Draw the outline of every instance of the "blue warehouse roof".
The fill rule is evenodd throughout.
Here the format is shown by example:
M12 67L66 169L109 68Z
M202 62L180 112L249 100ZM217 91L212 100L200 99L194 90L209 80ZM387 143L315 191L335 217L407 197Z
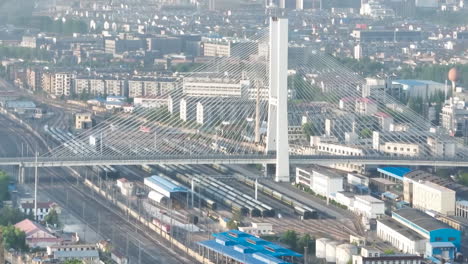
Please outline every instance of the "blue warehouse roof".
M404 175L405 175L410 172L411 172L411 169L404 167L384 167L382 168L378 168L377 170L382 173L388 176L401 180L403 180Z
M198 244L245 264L287 264L288 262L283 261L280 257L302 257L302 255L293 251L276 244L237 230L231 230L227 232L217 233L213 234L216 240L211 240L198 242Z
M152 176L145 179L159 186L168 192L172 193L179 192L187 192L187 190L186 188L175 184L159 176Z

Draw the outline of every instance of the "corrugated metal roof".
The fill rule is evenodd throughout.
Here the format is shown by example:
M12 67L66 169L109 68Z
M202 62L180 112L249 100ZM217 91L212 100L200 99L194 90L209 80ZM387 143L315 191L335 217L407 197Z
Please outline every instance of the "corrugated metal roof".
M6 108L36 108L36 105L31 101L7 101L6 104Z
M263 264L267 263L282 264L288 263L284 261L280 257L302 257L302 255L279 245L256 237L238 230L231 230L227 232L217 233L213 234L216 240L211 240L198 242L198 244L229 257L242 263L249 264Z
M165 190L169 192L187 192L187 189L184 187L176 185L169 181L161 177L157 176L152 176L145 179L159 186Z
M447 224L446 224L438 220L423 212L416 209L410 208L403 208L392 212L393 215L397 215L413 223L423 229L429 232L440 229L454 229Z
M394 84L398 84L410 86L415 86L432 85L444 85L444 84L436 82L429 80L394 80L393 82Z
M381 168L378 168L378 172L384 173L386 175L396 178L400 179L404 177L404 175L410 172L411 172L411 170L410 168L402 167L385 167Z

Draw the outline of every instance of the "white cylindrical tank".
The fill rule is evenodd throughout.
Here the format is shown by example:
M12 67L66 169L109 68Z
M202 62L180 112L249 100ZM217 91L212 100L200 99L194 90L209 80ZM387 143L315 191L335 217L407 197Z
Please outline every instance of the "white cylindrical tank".
M339 264L346 264L351 260L353 255L357 255L358 253L358 249L355 245L349 244L340 244L336 249L336 263Z
M336 249L339 244L339 243L335 241L332 241L326 244L326 261L329 262L336 262Z
M316 239L316 257L324 259L326 256L326 244L330 242L331 240L327 238L318 238L320 239Z

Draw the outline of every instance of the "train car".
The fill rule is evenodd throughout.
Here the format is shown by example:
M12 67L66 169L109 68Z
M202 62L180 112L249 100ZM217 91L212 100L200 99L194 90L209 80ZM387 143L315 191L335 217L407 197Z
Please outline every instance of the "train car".
M205 197L203 197L202 200L202 205L211 210L217 210L217 203L214 201Z
M280 200L281 202L282 198L282 194L276 191L273 191L272 194L272 196L276 199Z
M241 215L246 215L250 213L248 209L243 206L236 203L232 203L231 206L232 213L233 212L240 212Z
M118 170L111 166L109 166L105 165L101 167L103 167L104 173L106 173L107 178L115 179L119 178L120 174Z
M152 223L158 227L164 232L168 234L170 234L171 226L169 224L161 223L161 221L159 219L153 218Z
M153 174L154 170L151 166L144 164L146 165L141 165L141 169L148 173Z
M306 207L299 206L295 206L294 209L295 211L303 220L308 219L317 219L318 217L317 211L313 209Z
M263 217L274 217L276 214L275 210L271 208L270 209L266 208L263 206L258 209L260 210Z
M268 187L264 186L262 186L261 189L263 192L271 196L273 196L273 190Z
M317 219L319 215L318 216L318 211L312 208L305 206L302 207L308 212L307 218L305 219Z
M155 191L150 191L148 194L148 199L149 199L158 204L167 205L169 200L169 198L160 193L159 193Z
M252 217L261 217L261 213L260 209L259 209L255 207L249 206L251 205L246 205L246 207L251 218Z
M228 171L229 170L225 167L221 165L217 164L213 164L212 167L217 170L223 173L227 173Z
M115 167L109 166L92 166L92 171L102 178L113 179L118 179L120 175L119 171L114 168Z

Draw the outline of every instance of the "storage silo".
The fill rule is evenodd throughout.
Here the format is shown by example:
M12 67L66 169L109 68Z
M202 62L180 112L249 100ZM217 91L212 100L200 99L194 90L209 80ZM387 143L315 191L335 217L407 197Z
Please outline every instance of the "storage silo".
M326 244L326 261L329 262L336 262L336 249L339 244L338 242L334 241L330 241L330 242Z
M336 249L336 263L339 264L346 264L351 260L353 255L357 255L358 253L358 249L355 245L351 244L340 244Z
M322 259L326 258L326 244L330 242L331 242L331 240L327 238L318 238L320 239L316 239L316 257L318 258L322 258Z

